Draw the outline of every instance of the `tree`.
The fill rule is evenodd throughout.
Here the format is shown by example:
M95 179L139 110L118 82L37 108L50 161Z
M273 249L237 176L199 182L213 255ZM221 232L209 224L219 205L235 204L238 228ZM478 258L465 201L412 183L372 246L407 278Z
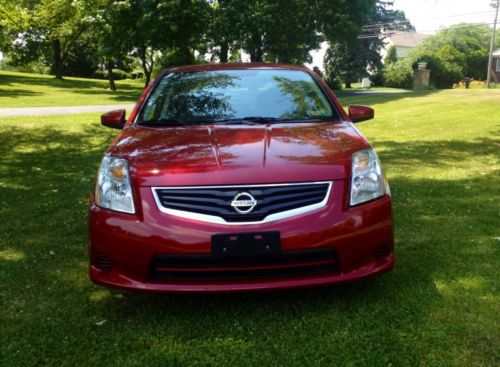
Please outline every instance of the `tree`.
M64 64L72 48L77 41L93 22L93 13L99 4L99 0L20 0L16 1L10 0L3 0L4 5L14 4L15 11L23 14L26 20L24 25L18 31L17 38L14 48L16 55L14 59L21 63L36 60L43 55L51 60L51 69L56 78L62 79Z
M393 45L391 45L388 50L384 60L384 64L387 65L393 64L397 62L398 60L397 51L395 46Z
M346 41L330 41L330 48L326 51L324 62L327 75L335 74L343 78L346 84L346 88L350 88L352 80L368 75L368 71L375 72L383 67L381 60L380 52L384 45L384 38L393 31L398 30L408 31L414 28L405 17L404 12L392 9L392 1L379 1L371 5L371 9L367 14L368 19L361 35L352 37Z
M192 63L194 59L194 50L202 37L203 31L208 20L210 10L208 2L204 0L129 0L129 8L131 23L127 33L133 55L139 59L145 75L145 86L149 84L155 63L161 54L175 55L176 60L182 64Z
M367 74L366 67L367 67L366 58L361 55L366 49L360 40L354 40L355 45L344 43L333 43L326 51L324 60L326 75L331 79L338 77L342 78L344 80L346 88L351 88L351 83L355 80Z
M7 51L11 46L18 33L27 27L28 21L28 17L24 9L18 9L15 2L11 0L0 0L0 51Z
M127 54L131 51L131 45L129 41L130 34L129 33L131 28L133 29L133 16L128 2L116 0L106 0L103 8L98 10L96 18L96 26L94 32L94 36L97 40L98 49L98 53L104 61L105 67L107 71L109 87L110 91L116 91L116 87L113 70L116 64L127 58Z
M436 35L428 37L419 45L413 53L413 59L420 58L422 60L424 55L435 55L443 64L448 64L448 68L452 68L462 74L461 77L467 76L483 80L486 78L486 72L488 60L489 47L492 31L488 25L478 26L471 26L464 23L439 31ZM433 77L431 72L431 78Z
M238 48L236 43L239 39L241 35L240 29L234 26L234 22L240 21L240 10L245 3L244 1L238 0L210 0L209 2L211 6L210 19L207 36L208 46L210 49L213 56L212 61L214 57L218 58L220 62L224 63L228 61L229 53Z
M91 33L86 33L77 40L69 53L64 64L64 74L68 76L88 77L92 77L100 64L100 59L95 56L99 54L96 40Z
M310 51L319 48L321 42L326 39L342 41L358 33L366 13L376 0L318 0L314 1L306 0L218 0L212 2L212 18L209 34L213 41L213 49L220 55L219 59L223 62L227 61L228 50L241 48L249 54L252 62L273 61L273 62L302 63L309 60Z

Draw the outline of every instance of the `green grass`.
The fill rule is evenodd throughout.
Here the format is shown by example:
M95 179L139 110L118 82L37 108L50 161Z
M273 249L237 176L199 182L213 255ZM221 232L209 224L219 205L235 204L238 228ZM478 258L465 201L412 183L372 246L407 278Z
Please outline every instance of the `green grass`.
M116 82L118 91L114 92L107 90L108 86L107 81L103 80L65 77L63 80L57 80L52 76L36 74L20 73L0 71L0 108L7 107L24 107L57 106L98 105L108 104L135 103L143 90L143 82L129 80Z
M361 83L357 83L353 83L351 84L351 88L345 88L345 84L343 84L344 90L343 88L341 92L357 91L407 91L405 90L396 88L388 87L380 87L374 86L367 88L365 88L361 87Z
M500 90L448 90L413 94L348 97L346 102L372 104L377 110L377 119L359 125L376 147L391 184L395 210L397 265L394 271L373 279L341 286L296 291L250 294L195 296L177 296L118 293L91 284L87 277L87 250L86 217L88 192L102 154L117 131L99 127L97 114L31 118L13 118L0 120L0 361L2 366L181 366L190 365L213 366L496 366L500 365L499 271L500 251L499 162Z

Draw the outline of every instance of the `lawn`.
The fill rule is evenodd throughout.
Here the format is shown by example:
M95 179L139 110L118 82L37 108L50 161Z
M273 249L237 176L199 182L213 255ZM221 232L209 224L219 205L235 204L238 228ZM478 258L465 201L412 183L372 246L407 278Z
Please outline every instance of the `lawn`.
M136 81L128 80L116 82L118 91L114 92L109 91L107 81L103 80L66 77L62 80L57 80L53 76L36 74L10 72L0 71L0 108L7 107L25 107L58 106L95 105L129 103L135 103L143 90L143 81Z
M296 291L249 294L194 296L153 295L115 292L91 284L87 277L87 257L86 211L88 193L101 156L116 132L99 126L97 114L31 118L12 118L0 120L0 343L0 365L5 366L184 366L188 365L213 366L500 366L500 273L498 269L500 261L500 164L500 90L447 90L431 92L342 97L347 102L372 104L377 112L375 120L358 125L374 143L391 184L395 210L397 265L394 271L376 278L346 285Z

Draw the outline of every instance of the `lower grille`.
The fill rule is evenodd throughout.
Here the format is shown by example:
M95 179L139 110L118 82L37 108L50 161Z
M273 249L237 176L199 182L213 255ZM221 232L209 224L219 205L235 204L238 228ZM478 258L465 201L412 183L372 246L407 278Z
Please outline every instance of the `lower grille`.
M389 255L391 251L391 246L390 246L387 244L382 244L378 246L377 246L374 251L374 256L377 258L383 258Z
M280 215L280 219L299 214L322 207L326 204L332 184L331 182L310 182L306 183L255 185L219 186L185 187L156 187L152 188L155 199L159 208L163 212L179 216L211 222L236 223L261 222L274 215Z
M95 257L94 261L94 265L100 270L105 271L111 271L113 267L113 263L111 259L106 256L101 254L97 254Z
M209 255L156 255L151 262L150 273L150 281L157 282L176 280L250 279L267 278L274 278L334 272L339 268L335 249L328 249L320 249L282 252L284 253L271 259L231 260L215 258Z

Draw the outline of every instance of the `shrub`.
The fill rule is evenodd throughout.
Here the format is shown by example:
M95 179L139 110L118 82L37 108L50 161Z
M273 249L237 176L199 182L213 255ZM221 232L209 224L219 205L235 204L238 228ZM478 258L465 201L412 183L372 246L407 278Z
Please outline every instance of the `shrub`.
M369 77L371 82L372 82L372 85L377 87L386 85L385 84L385 71L383 68L379 68L376 73L372 75Z
M412 66L414 70L418 67L418 63L425 62L427 63L427 69L431 70L430 79L431 85L440 88L450 88L458 81L462 80L464 76L462 68L458 65L440 59L436 56L429 54L423 54L415 58Z
M131 78L130 74L122 70L118 69L113 69L113 76L115 80L120 80L127 79ZM94 73L94 77L100 79L108 79L108 71L106 70L96 70Z
M42 63L43 62L35 61L22 65L16 65L12 63L10 59L6 57L2 60L0 60L0 70L9 71L29 73L44 74L49 74L50 68Z
M486 88L486 82L484 81L478 80L474 80L470 83L469 88L472 89L482 89ZM458 83L453 84L453 89L466 89L465 84L463 81L459 81Z
M330 89L335 90L341 90L343 89L342 82L339 78L334 78L328 77L324 79L325 83L329 86Z
M387 53L384 59L384 64L387 65L396 63L399 59L397 55L397 51L394 45L391 45L387 51Z
M408 60L400 60L395 63L387 65L385 69L384 78L385 82L385 86L389 87L398 88L411 89L413 85L414 73L411 64Z

